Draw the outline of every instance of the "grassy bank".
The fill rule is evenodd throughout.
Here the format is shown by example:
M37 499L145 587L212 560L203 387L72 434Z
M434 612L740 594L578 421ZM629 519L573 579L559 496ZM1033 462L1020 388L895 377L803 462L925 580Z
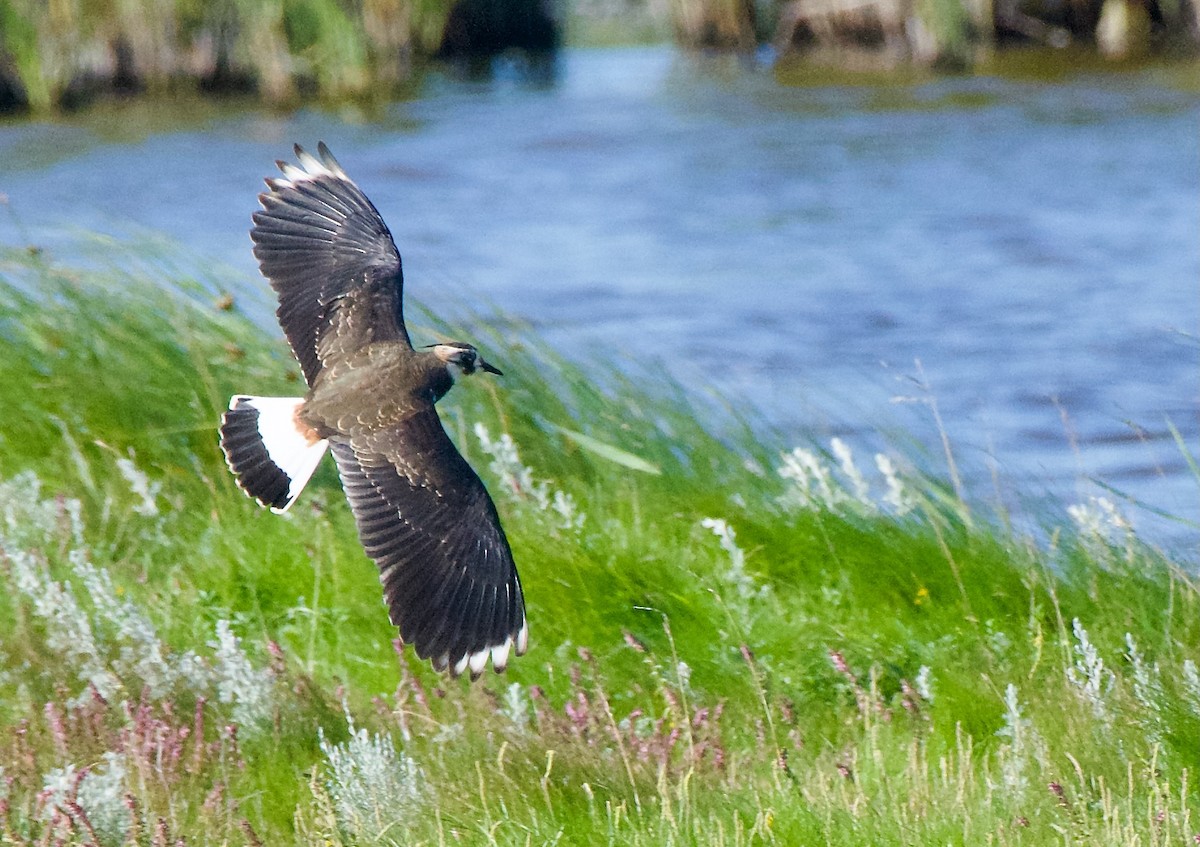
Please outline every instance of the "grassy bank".
M415 86L419 69L434 54L490 58L510 47L558 44L562 33L576 44L610 44L672 39L680 46L748 53L767 44L786 54L806 57L816 65L904 76L908 65L962 70L987 66L995 47L1045 47L1135 64L1155 56L1194 58L1200 45L1200 18L1194 0L1078 0L1072 3L1032 2L1016 6L979 0L871 0L865 3L721 0L287 0L0 0L0 113L25 110L39 115L80 108L105 97L147 95L161 99L201 93L250 98L273 107L292 108L313 103L373 105L390 102ZM544 81L546 68L535 62L533 78ZM468 65L486 76L486 61Z
M104 94L166 94L200 89L219 94L252 94L266 103L288 106L311 100L393 98L412 73L414 60L437 50L452 3L448 0L365 0L351 4L328 0L223 0L202 3L189 0L67 0L47 3L40 0L0 0L0 110L24 106L38 112L81 106Z
M10 844L753 844L1183 844L1200 834L1195 787L1200 753L1200 598L1194 577L1132 536L1102 501L1045 520L1052 540L1041 545L1006 533L896 456L851 455L842 445L763 445L728 424L717 433L693 417L686 396L658 377L637 385L600 361L582 368L561 362L518 326L423 327L416 335L472 338L508 375L461 385L442 405L448 428L494 492L526 584L532 633L531 653L475 684L442 678L393 645L377 582L330 468L286 518L260 511L235 489L216 448L214 424L232 391L298 393L296 370L282 343L252 328L204 276L127 258L128 246L113 246L114 267L76 271L22 251L0 255L0 399L0 621L0 837ZM173 279L175 294L151 281Z

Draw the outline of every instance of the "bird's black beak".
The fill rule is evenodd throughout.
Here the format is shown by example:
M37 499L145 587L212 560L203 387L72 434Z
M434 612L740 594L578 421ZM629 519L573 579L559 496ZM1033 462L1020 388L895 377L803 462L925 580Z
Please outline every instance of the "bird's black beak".
M479 368L486 372L498 375L503 375L503 372L499 369L491 365L479 357L477 364Z

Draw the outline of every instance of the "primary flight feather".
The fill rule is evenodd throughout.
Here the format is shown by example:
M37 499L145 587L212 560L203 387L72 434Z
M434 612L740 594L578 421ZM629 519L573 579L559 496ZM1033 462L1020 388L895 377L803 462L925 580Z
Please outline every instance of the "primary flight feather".
M511 653L523 654L528 638L523 596L512 554L494 505L481 480L447 437L434 405L451 388L456 374L498 373L469 343L449 342L414 350L402 316L402 260L381 215L321 142L316 157L296 145L297 164L278 162L283 177L269 178L251 232L256 257L279 300L277 317L309 387L303 399L234 395L220 425L221 447L240 487L261 504L281 513L291 506L327 451L333 454L365 551L378 567L390 618L403 640L440 670L477 676L490 660L496 672L503 671Z

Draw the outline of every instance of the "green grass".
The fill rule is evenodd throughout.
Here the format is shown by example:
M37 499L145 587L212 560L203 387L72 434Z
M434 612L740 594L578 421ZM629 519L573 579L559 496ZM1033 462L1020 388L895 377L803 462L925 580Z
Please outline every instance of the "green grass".
M125 87L161 95L204 87L224 93L251 92L268 104L288 107L318 99L335 102L391 100L411 84L414 56L427 57L436 50L452 3L447 0L415 0L403 3L377 0L348 3L333 0L74 0L57 4L35 0L0 0L0 53L10 57L0 71L23 92L26 107L40 113L85 104L114 86L119 41L128 58Z
M871 491L861 499L836 455L820 456L811 444L795 461L831 474L828 492L779 476L785 444L764 444L735 419L697 420L692 397L654 372L562 361L515 322L494 315L474 326L443 327L426 319L418 334L472 338L507 376L460 385L441 405L447 427L493 491L520 566L531 619L531 652L474 684L442 677L393 644L373 567L363 554L333 470L325 469L286 519L258 509L235 488L216 447L215 424L231 392L300 393L296 369L282 342L256 328L219 297L220 280L117 243L81 271L20 250L0 254L0 582L0 844L403 844L1183 844L1200 832L1195 787L1200 743L1200 596L1190 571L1111 524L1098 533L1078 530L1065 514L1041 516L1049 541L1014 536L896 456L906 505L888 504L871 456L854 456ZM511 437L533 478L512 486L522 467L494 462L474 426ZM538 503L559 493L575 504L574 520ZM737 535L720 536L704 519L723 518ZM223 620L241 644L217 636Z

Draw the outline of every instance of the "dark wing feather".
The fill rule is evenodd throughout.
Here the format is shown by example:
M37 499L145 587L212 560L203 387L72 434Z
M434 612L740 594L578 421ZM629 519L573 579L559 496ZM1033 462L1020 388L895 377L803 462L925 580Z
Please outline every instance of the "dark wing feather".
M345 173L322 142L318 148L320 160L296 146L296 154L302 167L280 162L283 178L267 179L270 190L259 196L263 209L254 214L251 235L262 272L279 296L277 317L310 386L324 366L374 341L398 340L411 345L402 319L402 261L385 223L371 202Z
M489 655L497 672L504 669L510 649L523 654L527 637L522 590L510 549L493 503L480 479L450 441L432 406L390 428L353 434L349 439L330 442L365 551L378 565L391 620L399 629L403 642L413 645L419 657L432 659L436 667L458 674L469 668L473 677L482 670Z

